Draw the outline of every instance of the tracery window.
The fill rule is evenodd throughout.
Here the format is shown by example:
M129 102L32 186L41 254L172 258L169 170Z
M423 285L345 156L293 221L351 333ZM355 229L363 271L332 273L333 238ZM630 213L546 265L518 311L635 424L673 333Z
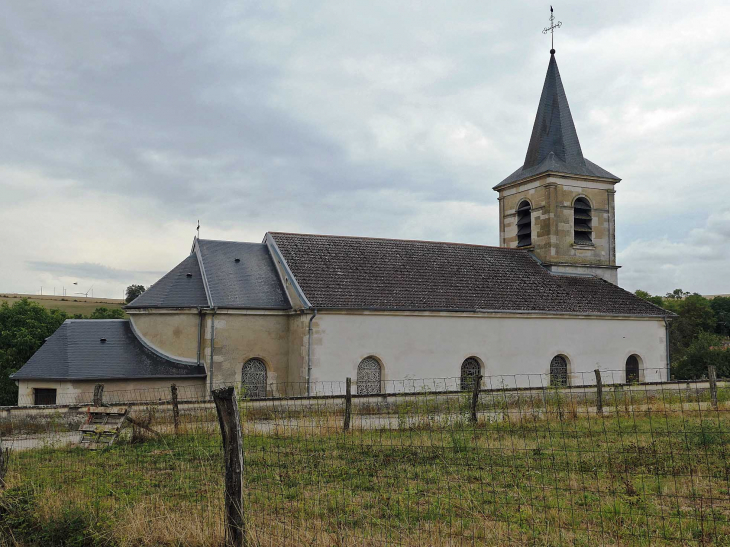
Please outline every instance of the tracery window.
M373 357L367 357L359 363L357 370L357 393L362 395L377 394L381 393L382 371L381 366L379 361Z
M550 365L550 386L555 387L564 387L568 385L568 371L567 360L561 355L557 355L552 358Z
M635 383L639 382L639 373L640 369L639 365L639 361L636 355L630 355L627 359L625 364L626 374L626 383Z
M574 243L578 244L589 245L593 244L592 237L592 218L590 205L586 199L581 197L575 200L574 205Z
M518 205L517 212L517 219L516 223L517 227L518 247L528 246L532 244L531 231L531 204L525 200Z
M267 371L265 363L261 359L253 358L245 362L242 369L242 393L245 398L262 398L266 397L267 381Z
M461 369L460 386L461 390L472 390L477 377L481 374L481 367L479 361L473 357L469 357L462 362Z

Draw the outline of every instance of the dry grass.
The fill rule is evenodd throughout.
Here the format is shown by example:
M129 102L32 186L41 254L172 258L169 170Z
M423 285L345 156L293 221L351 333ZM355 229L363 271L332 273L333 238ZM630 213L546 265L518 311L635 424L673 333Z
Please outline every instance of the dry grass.
M249 545L407 546L496 545L730 545L730 407L725 400L717 411L710 411L705 403L651 399L611 405L603 417L571 400L520 402L499 408L483 403L476 426L466 420L463 403L457 396L448 403L432 398L423 406L401 407L387 415L355 415L352 433L343 433L339 402L309 412L289 408L247 411L248 403L242 403L245 459L245 500ZM166 435L161 439L143 439L137 445L125 440L105 453L92 453L77 449L31 451L16 454L7 480L11 491L32 483L34 490L31 516L48 527L71 506L90 516L97 544L122 546L181 545L212 547L223 541L221 446L209 407L185 415L180 436L173 436L167 413L151 414L150 425Z

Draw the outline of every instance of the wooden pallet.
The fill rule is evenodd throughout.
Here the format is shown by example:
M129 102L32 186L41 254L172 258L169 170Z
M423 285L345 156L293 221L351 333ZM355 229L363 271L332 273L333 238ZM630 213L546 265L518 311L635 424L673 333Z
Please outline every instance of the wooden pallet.
M121 429L128 417L129 412L129 408L125 407L87 407L88 417L86 423L82 425L79 429L82 433L81 446L87 449L96 450L110 447L115 442L119 435Z

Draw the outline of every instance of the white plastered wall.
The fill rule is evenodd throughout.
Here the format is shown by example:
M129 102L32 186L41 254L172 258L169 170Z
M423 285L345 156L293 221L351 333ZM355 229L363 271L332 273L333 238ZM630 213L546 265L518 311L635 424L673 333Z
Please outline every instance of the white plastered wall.
M315 342L313 346L313 382L343 380L347 377L356 378L358 362L368 356L376 356L383 365L384 381L405 379L459 377L462 360L474 355L483 363L483 375L508 377L505 384L518 386L539 385L549 373L551 359L557 355L565 356L569 365L570 383L574 385L595 383L594 369L603 371L603 382L624 382L625 360L632 354L639 355L641 366L641 381L666 381L666 330L662 319L630 319L563 316L536 316L504 315L373 313L344 314L324 312L319 314L315 322Z

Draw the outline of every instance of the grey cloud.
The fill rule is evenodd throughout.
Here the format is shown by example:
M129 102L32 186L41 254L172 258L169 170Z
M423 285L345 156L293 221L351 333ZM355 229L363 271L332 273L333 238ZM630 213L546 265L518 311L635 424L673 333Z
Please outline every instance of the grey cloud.
M28 261L27 264L29 268L36 271L50 274L54 276L74 278L89 280L118 281L124 281L151 277L161 277L166 272L156 271L137 271L116 269L101 264L87 263L67 263L36 261Z
M207 231L233 231L242 227L497 243L496 195L490 188L523 162L548 58L548 39L540 34L547 17L521 3L486 4L482 2L410 4L376 1L365 4L328 1L312 3L168 2L37 5L19 0L0 5L0 166L7 172L32 172L58 184L60 199L71 200L91 192L125 199L127 225L193 224L200 217ZM632 280L652 268L638 253L639 240L681 242L693 228L703 228L709 207L730 202L726 173L730 89L723 78L730 70L729 47L717 24L728 12L721 1L697 1L685 24L671 15L685 5L675 1L587 3L571 0L556 8L564 26L556 36L559 64L585 155L625 179L617 188L617 240ZM4 203L32 202L48 189L36 186L5 188L0 180ZM670 249L651 255L656 271L677 262ZM66 244L61 235L35 234L60 246ZM130 241L128 246L155 246L153 230L145 242ZM675 39L678 27L684 32L700 29L687 40ZM96 227L107 235L124 226ZM89 255L68 258L85 264Z

